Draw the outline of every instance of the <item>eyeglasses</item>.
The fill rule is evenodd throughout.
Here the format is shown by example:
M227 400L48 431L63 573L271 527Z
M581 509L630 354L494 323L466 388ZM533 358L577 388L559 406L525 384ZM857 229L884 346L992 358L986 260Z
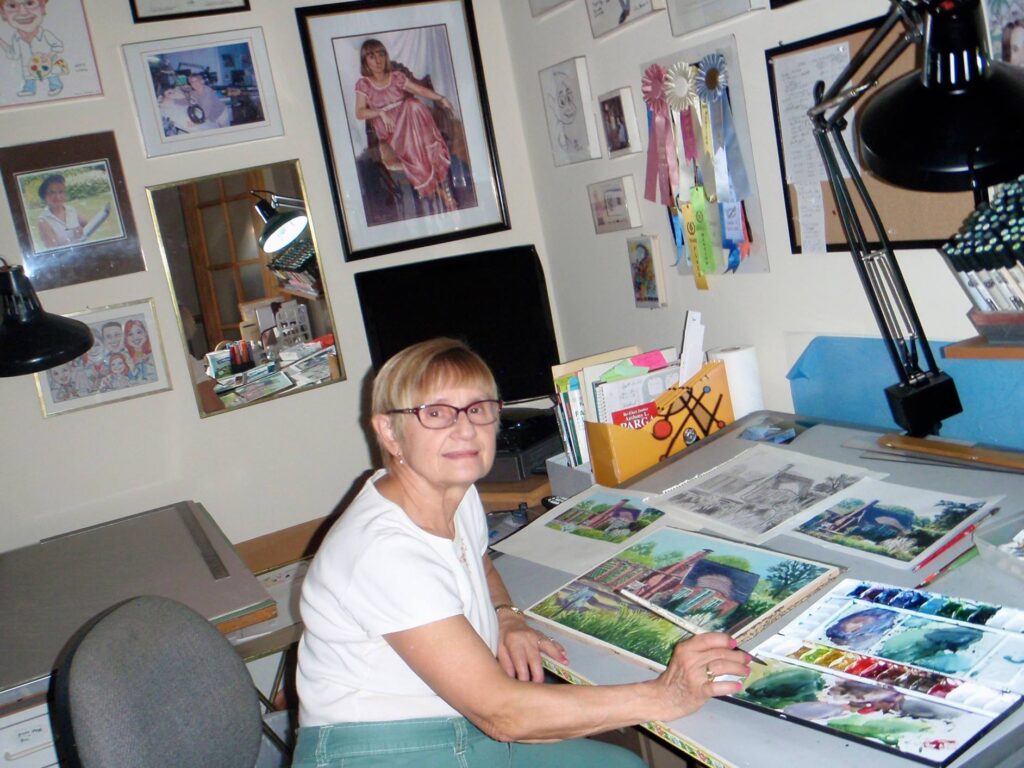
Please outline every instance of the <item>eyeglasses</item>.
M446 404L426 404L411 408L387 410L386 414L414 414L424 427L430 429L442 429L450 427L456 424L460 413L465 413L470 423L479 426L492 425L498 418L503 406L502 400L488 399L473 402L466 406L461 408Z

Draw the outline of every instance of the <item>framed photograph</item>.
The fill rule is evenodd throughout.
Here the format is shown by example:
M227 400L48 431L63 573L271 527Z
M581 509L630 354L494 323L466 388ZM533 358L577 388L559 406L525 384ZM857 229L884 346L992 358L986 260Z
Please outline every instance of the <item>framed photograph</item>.
M529 0L531 15L535 17L561 6L565 5L570 0Z
M649 15L654 12L665 8L665 0L585 0L586 7L592 32L594 38L598 38L615 30L631 22Z
M151 157L248 141L282 135L283 129L262 30L253 28L241 30L152 41L122 46L147 155Z
M130 0L132 15L134 22L139 23L234 12L250 10L250 0Z
M34 375L44 416L51 416L107 403L141 396L171 389L152 298L70 314L91 328L94 338L93 347L78 359Z
M509 225L470 0L363 0L296 9L335 203L341 224L347 261L508 229Z
M987 0L986 5L991 49L998 60L1018 66L1024 65L1024 7L1016 0Z
M145 270L114 135L111 131L0 148L0 166L26 270L38 291Z
M588 185L588 192L596 233L600 234L638 227L642 224L633 176L629 175Z
M651 235L642 235L626 239L629 267L635 304L639 308L656 308L667 305L664 292L664 277L658 245L658 237Z
M598 106L603 132L610 159L642 151L640 136L631 88L624 87L598 96Z
M560 166L601 157L596 119L592 107L592 99L585 57L576 57L539 71L540 83L555 166Z
M0 7L0 108L52 102L65 99L102 94L101 86L82 0L64 0L48 3L44 0L5 0Z

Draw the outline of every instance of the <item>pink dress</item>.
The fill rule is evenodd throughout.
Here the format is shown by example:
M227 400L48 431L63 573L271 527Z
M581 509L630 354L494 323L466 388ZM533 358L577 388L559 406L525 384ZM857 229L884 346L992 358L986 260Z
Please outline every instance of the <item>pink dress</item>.
M355 85L356 92L364 94L371 109L388 111L394 121L394 129L390 134L381 117L372 118L371 124L379 139L387 143L401 163L408 180L421 196L427 197L434 194L438 185L446 179L450 163L449 150L437 127L430 110L412 94L404 89L407 78L401 71L391 71L388 86L378 87L365 77L359 79Z

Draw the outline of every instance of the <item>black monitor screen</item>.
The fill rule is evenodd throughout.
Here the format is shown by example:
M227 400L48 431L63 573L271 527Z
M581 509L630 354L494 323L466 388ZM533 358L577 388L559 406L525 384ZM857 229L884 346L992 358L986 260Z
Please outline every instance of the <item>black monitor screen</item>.
M535 247L519 246L358 273L355 278L373 366L377 370L390 356L411 344L441 335L463 340L485 360L494 372L501 397L507 402L546 397L552 392L551 366L559 361L545 279Z

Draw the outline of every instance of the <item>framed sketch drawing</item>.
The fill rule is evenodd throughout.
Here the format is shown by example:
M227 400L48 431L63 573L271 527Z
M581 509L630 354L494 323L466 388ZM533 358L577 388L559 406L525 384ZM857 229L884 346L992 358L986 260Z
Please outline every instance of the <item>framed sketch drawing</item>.
M132 91L147 155L151 157L198 149L207 148L281 135L283 130L262 30L253 28L241 30L152 41L123 46Z
M93 406L167 390L171 388L152 300L146 299L72 314L91 328L94 339L93 347L79 358L35 375L37 389L45 417Z
M561 6L565 5L570 0L529 0L531 15L535 17Z
M362 0L296 9L313 90L317 115L348 261L506 229L509 225L470 0Z
M539 73L541 89L555 166L560 166L596 158L601 156L596 120L592 106L592 99L585 57L576 57L546 68Z
M657 10L665 9L665 0L585 0L586 7L593 36L597 38L609 33L631 22L651 14Z
M47 103L63 99L102 94L101 86L82 0L61 0L57 2L42 0L4 0L0 8L0 108L30 104Z
M137 23L192 17L249 10L251 6L249 0L130 0L133 20Z
M113 132L99 133L0 148L0 167L23 257L25 269L38 291L145 270Z
M642 151L640 135L632 94L631 87L623 87L598 96L598 109L606 145L611 158Z
M641 226L640 212L633 176L624 176L588 185L588 194L595 227L595 232L599 234L633 228Z

